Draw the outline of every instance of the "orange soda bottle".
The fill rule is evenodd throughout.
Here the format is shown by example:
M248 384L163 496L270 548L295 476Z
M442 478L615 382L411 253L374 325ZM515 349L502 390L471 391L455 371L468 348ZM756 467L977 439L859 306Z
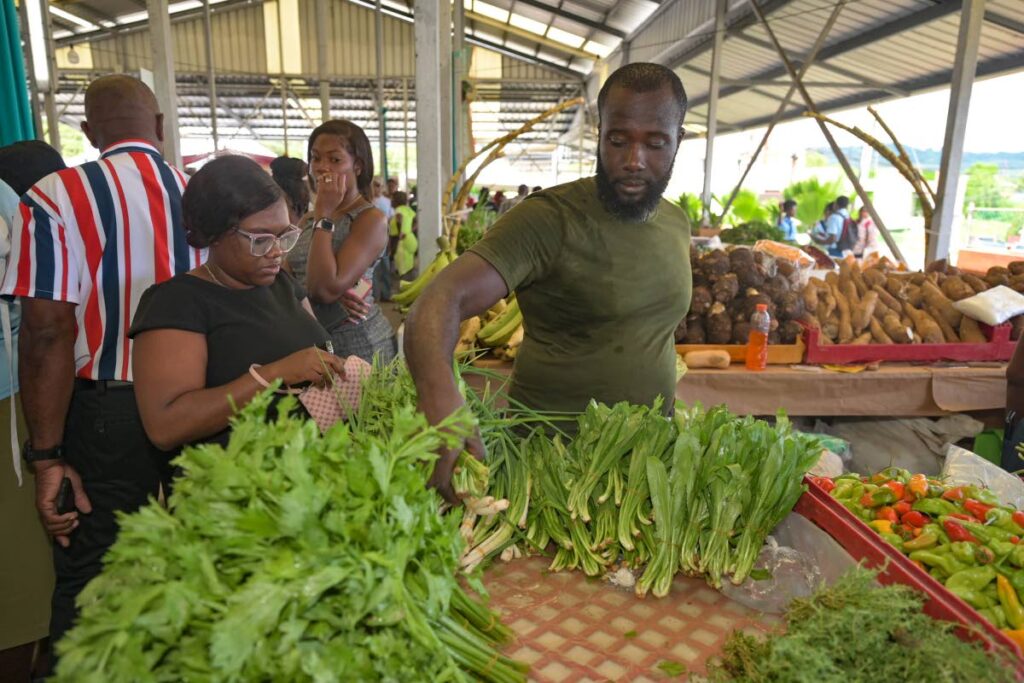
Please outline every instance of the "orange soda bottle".
M751 319L751 324L746 352L746 369L754 371L762 371L767 367L768 345L768 337L771 321L767 304L756 304L756 310Z

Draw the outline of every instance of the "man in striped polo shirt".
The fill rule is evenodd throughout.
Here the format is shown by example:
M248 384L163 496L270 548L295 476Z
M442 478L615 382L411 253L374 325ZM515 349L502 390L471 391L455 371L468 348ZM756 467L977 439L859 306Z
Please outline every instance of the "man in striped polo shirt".
M139 80L125 76L107 76L94 81L86 91L84 134L102 154L99 160L46 176L23 196L12 232L12 252L0 294L20 297L23 307L19 368L23 407L29 431L24 457L36 474L36 504L43 524L54 540L55 585L50 628L52 643L57 641L75 620L75 598L88 581L100 572L102 557L116 537L115 511L135 511L169 479L168 458L148 441L139 417L132 386L131 343L126 335L140 297L149 286L198 266L202 254L188 247L181 223L181 197L186 177L162 159L163 119L153 93ZM70 496L59 495L65 478L70 482ZM59 497L67 502L58 510Z

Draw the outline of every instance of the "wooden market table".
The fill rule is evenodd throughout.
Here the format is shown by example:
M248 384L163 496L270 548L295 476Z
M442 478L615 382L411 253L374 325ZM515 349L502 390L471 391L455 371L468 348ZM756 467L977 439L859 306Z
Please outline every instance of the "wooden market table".
M725 403L735 414L774 415L781 407L791 416L865 416L888 417L941 416L955 413L1001 410L1005 407L1005 363L940 364L926 365L883 363L877 370L854 373L837 372L814 366L770 366L763 372L751 372L736 363L726 370L690 369L677 386L676 396L688 403L700 402L707 406ZM479 365L505 375L511 372L511 362L484 360Z

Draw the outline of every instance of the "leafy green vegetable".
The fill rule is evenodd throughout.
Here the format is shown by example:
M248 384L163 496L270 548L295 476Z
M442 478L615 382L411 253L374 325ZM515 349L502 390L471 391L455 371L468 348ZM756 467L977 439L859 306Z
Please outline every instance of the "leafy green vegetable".
M784 236L782 230L762 220L756 220L739 224L735 227L722 230L719 236L722 242L728 244L751 245L760 240L767 240L782 241Z
M933 619L922 612L923 596L912 588L900 585L878 586L873 572L856 568L832 586L824 588L809 598L795 600L787 610L785 631L760 639L736 630L725 644L721 660L709 666L709 680L715 683L790 683L902 681L985 681L993 683L1017 680L1009 653L987 653L978 644L965 642L956 637L951 623Z
M749 577L753 580L758 581L772 579L772 574L769 570L765 569L755 569L749 572Z
M464 414L433 429L407 400L385 406L380 395L360 411L360 428L338 424L322 437L314 423L288 415L290 406L284 403L274 423L264 420L271 394L255 398L232 422L232 436L226 448L208 445L188 449L175 461L184 471L165 510L155 502L120 518L121 533L105 559L104 571L81 592L79 622L58 645L57 681L213 681L372 680L522 681L525 668L499 655L492 647L512 635L486 608L466 594L454 578L463 547L455 517L438 515L439 498L423 485L435 451L466 435Z
M678 677L686 673L687 669L683 664L670 660L664 660L657 665L658 669L670 677Z

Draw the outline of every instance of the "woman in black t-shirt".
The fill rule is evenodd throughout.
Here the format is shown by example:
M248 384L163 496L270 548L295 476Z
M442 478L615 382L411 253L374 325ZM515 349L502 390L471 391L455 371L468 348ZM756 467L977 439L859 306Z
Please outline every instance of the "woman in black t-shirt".
M133 366L136 398L147 435L156 446L167 450L198 441L226 441L233 402L242 407L263 389L254 373L268 382L280 379L286 386L307 383L324 384L327 369L343 375L343 360L319 348L329 348L329 335L315 319L301 287L281 267L283 255L295 245L300 231L290 223L287 204L279 187L255 162L240 156L225 156L208 163L191 179L182 200L183 220L191 246L209 249L206 264L148 289L142 296L129 335L134 339Z

